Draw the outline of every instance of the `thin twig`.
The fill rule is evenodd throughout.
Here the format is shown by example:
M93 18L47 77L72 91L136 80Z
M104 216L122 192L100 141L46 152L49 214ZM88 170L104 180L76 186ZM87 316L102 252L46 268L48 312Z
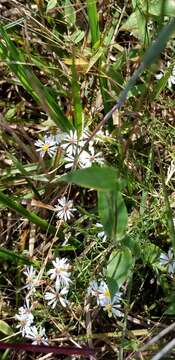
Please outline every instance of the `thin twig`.
M175 338L169 342L161 351L154 356L153 357L151 360L158 360L165 356L174 346L175 348Z

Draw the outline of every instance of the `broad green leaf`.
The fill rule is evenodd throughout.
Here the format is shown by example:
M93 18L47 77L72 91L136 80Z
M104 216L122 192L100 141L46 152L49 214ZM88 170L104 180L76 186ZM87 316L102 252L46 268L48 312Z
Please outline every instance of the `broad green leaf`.
M0 248L0 256L1 262L4 261L19 262L21 262L25 264L29 264L31 262L27 259L29 258L23 257L25 256L20 255L17 253L4 248Z
M9 336L13 334L13 330L11 328L5 321L1 320L0 321L0 333L2 333L7 336Z
M129 272L131 269L133 265L133 260L131 252L131 251L126 247L122 249L117 251L113 251L108 261L107 268L107 282L111 295L112 298L118 289L119 290L123 283L127 280L129 276Z
M122 24L121 30L123 30L127 31L131 33L136 37L141 40L142 40L143 43L148 44L148 33L146 25L146 18L144 14L139 10L137 10L131 14L123 25Z
M92 188L96 190L98 190L107 191L115 188L119 190L124 187L125 183L119 176L119 174L117 170L111 167L101 167L97 166L93 166L88 168L77 170L74 171L60 177L58 181L64 181L69 183L73 183L80 186L87 188Z
M116 241L121 239L125 232L127 225L128 216L126 207L121 193L117 189L109 192L98 192L98 204L99 216L104 227L105 231L110 239Z
M49 0L47 4L46 11L46 13L50 10L56 7L57 5L57 0Z
M68 25L71 26L75 25L76 19L76 15L74 7L70 0L65 0L65 4L64 9L65 19Z

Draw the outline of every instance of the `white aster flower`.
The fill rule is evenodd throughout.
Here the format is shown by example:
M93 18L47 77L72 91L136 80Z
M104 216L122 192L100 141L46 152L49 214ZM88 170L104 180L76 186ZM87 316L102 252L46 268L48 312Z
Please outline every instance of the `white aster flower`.
M52 288L50 292L46 292L45 296L44 297L46 301L47 299L49 307L51 304L53 309L56 307L58 300L64 308L65 307L68 305L68 300L64 297L67 296L68 291L69 291L67 287L61 288L60 287L60 283L56 282L55 284L55 288L54 289Z
M24 306L19 308L19 313L15 315L15 319L20 322L19 323L16 327L19 328L22 333L22 336L25 336L27 332L34 320L34 317L31 311L29 304L29 300L26 300L26 304L24 304Z
M57 148L57 144L53 136L50 136L46 135L45 134L43 142L42 140L38 140L34 143L37 148L36 151L40 152L41 157L44 157L46 153L47 154L51 157L55 155Z
M121 311L120 310L121 305L120 304L121 296L121 292L116 292L116 293L113 298L113 300L111 300L111 295L108 287L106 283L104 281L100 283L99 290L100 291L99 298L99 303L101 307L103 307L104 310L108 312L108 316L111 317L112 315L116 317L122 317L123 315Z
M96 297L97 301L98 305L99 304L98 299L100 293L99 290L99 286L97 282L98 281L92 280L94 281L91 281L87 290L88 295L91 295Z
M72 131L72 130L67 134L65 134L65 136L63 140L62 141L62 147L66 152L67 153L74 155L77 153L78 147L82 147L83 143L83 141L78 138L78 135L76 131Z
M57 212L57 215L56 215L60 220L64 220L65 221L70 220L70 218L74 216L73 213L77 209L73 208L73 201L71 200L67 200L65 196L58 200L58 205L55 205L55 208Z
M111 295L109 289L107 285L104 281L101 281L100 286L96 281L92 281L88 289L88 294L96 297L97 305L101 306L103 309L103 310L108 312L108 316L111 317L112 315L115 317L121 317L124 315L123 314L120 310L121 304L120 306L121 296L121 292L116 292L116 293L113 298L113 300L111 300Z
M56 283L60 283L62 286L66 286L67 287L71 281L70 277L71 273L70 270L70 266L67 259L65 258L61 258L63 259L56 258L55 261L52 261L54 268L49 270L48 272L48 276L49 274L51 279L52 280L56 279Z
M37 287L37 278L36 271L33 267L32 264L30 267L28 266L25 267L24 275L26 275L26 286L24 286L30 290L36 291L35 290L36 285Z
M76 161L75 159L75 155L74 155L70 153L68 153L66 157L64 159L66 163L65 166L66 169L72 168L75 164L77 169L77 167L80 168L84 167L82 162L81 161L81 155L76 157Z
M28 330L26 334L26 336L27 338L32 340L33 341L32 344L35 345L42 345L40 344L48 345L48 340L45 333L45 328L40 326L38 330L36 326L31 326Z
M85 151L82 152L81 157L81 163L82 163L84 167L92 167L90 166L94 163L97 163L101 165L104 164L104 159L101 152L99 152L95 154L95 150L93 146L89 146L89 152Z
M167 255L163 253L161 253L160 258L160 265L162 266L166 266L168 270L168 274L169 272L170 274L175 272L175 263L174 254L172 248L170 248L168 252L168 255Z
M101 239L103 243L104 242L107 240L107 236L103 228L103 225L99 223L96 223L96 227L100 229L99 230L101 229L103 231L100 231L97 233L97 237Z

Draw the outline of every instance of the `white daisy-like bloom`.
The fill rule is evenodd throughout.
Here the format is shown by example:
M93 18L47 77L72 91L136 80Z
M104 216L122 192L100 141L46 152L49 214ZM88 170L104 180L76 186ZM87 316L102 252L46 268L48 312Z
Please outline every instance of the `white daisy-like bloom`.
M81 161L84 167L91 167L93 163L97 163L101 165L105 164L104 163L104 159L101 152L99 152L95 154L95 150L93 146L89 146L89 152L85 151L82 152Z
M67 157L66 155L64 159L66 163L65 166L66 169L72 168L75 164L77 169L77 167L79 168L83 167L83 164L81 164L81 158L80 160L78 156L77 155L77 160L76 160L74 155L70 153L67 153Z
M56 215L60 220L64 220L65 221L69 220L74 216L73 213L77 209L73 208L73 201L71 200L67 200L65 196L60 199L58 199L58 205L55 205L55 209L57 213L57 215Z
M53 157L55 155L57 148L57 144L54 137L52 136L45 135L43 141L42 140L38 140L33 144L37 147L36 151L41 153L40 154L40 155L42 158L47 154L51 157Z
M57 282L56 281L54 289L53 287L50 292L46 292L45 296L44 297L46 301L47 299L49 307L51 305L52 309L54 309L59 301L63 307L66 307L68 304L68 300L64 297L68 295L67 294L69 290L67 287L61 288L60 283Z
M168 271L169 274L170 272L170 274L175 272L175 261L174 254L172 248L170 248L168 252L168 255L167 255L163 253L160 254L160 265L163 266L167 267Z
M56 283L60 284L63 286L68 287L71 281L70 277L71 275L70 269L70 265L67 259L65 258L61 258L63 259L56 258L55 261L52 261L54 268L49 270L48 273L49 277L50 275L51 280L56 280Z
M111 300L111 295L109 289L107 285L104 281L102 281L99 287L100 295L99 293L99 298L98 298L100 306L106 311L108 312L108 316L111 317L112 315L116 317L122 317L123 315L121 311L120 310L121 304L120 306L121 296L121 292L116 292L116 293L113 298L113 300Z
M92 281L88 289L88 294L96 297L97 305L98 305L103 308L103 310L108 312L108 316L111 317L112 315L115 317L122 317L123 315L124 314L120 311L121 305L120 306L121 297L121 292L116 292L116 293L113 298L113 300L111 300L111 295L109 289L107 285L104 281L101 281L100 286L96 281Z
M32 264L30 267L28 266L25 267L25 271L23 271L23 272L26 277L26 286L24 286L30 290L36 291L35 290L36 285L37 287L37 278L36 271L33 267Z
M61 147L64 149L67 154L70 154L75 155L77 152L79 147L81 148L83 145L83 140L79 139L78 136L77 131L69 130L71 131L67 134L65 134L65 136L63 140L62 141Z
M40 326L38 330L36 326L31 326L27 331L26 335L25 335L28 339L32 340L32 344L35 345L42 345L40 344L48 345L48 338L46 336L45 332L45 328Z
M26 304L24 304L24 306L19 308L19 313L15 315L15 319L20 322L19 323L16 327L19 328L22 334L22 336L25 336L30 327L34 320L34 317L32 313L31 312L29 304L29 300L26 300Z
M96 223L96 227L100 229L98 230L102 230L103 231L99 231L97 234L97 237L101 239L103 243L104 242L107 240L107 235L104 230L103 227L104 226L100 223Z
M99 305L99 303L98 298L100 293L99 290L99 286L97 282L98 281L92 280L94 281L91 281L87 290L87 294L93 296L95 296L97 300L97 304Z

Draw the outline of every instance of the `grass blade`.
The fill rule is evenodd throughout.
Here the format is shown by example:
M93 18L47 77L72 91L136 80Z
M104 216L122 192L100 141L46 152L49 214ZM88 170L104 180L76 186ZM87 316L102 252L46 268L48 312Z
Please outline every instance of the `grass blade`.
M2 37L5 42L6 46L4 46L1 42L0 47L0 54L1 58L6 61L9 67L14 73L18 78L23 86L37 102L39 102L45 111L53 120L58 127L62 130L67 132L73 127L69 120L65 116L62 111L57 102L57 101L51 91L45 87L43 85L33 72L25 64L24 66L25 59L21 51L18 50L13 43L4 29L0 26L0 33Z
M21 262L25 264L29 264L30 262L27 258L13 251L7 250L9 249L1 248L0 251L0 257L1 261L6 261L17 262Z
M91 35L92 46L93 46L98 42L100 41L100 37L99 22L97 10L96 5L96 0L87 0L87 8L89 23Z
M83 124L82 107L80 93L80 88L79 86L77 73L75 63L75 59L73 54L72 72L72 96L74 108L74 125L76 129L79 136L81 136L81 135L83 128Z
M51 233L55 233L56 231L55 227L51 225L44 219L43 219L33 212L28 211L28 210L21 205L19 204L9 196L4 194L3 192L0 192L0 203L1 203L7 207L15 211L23 216L33 223L37 225L43 229Z

